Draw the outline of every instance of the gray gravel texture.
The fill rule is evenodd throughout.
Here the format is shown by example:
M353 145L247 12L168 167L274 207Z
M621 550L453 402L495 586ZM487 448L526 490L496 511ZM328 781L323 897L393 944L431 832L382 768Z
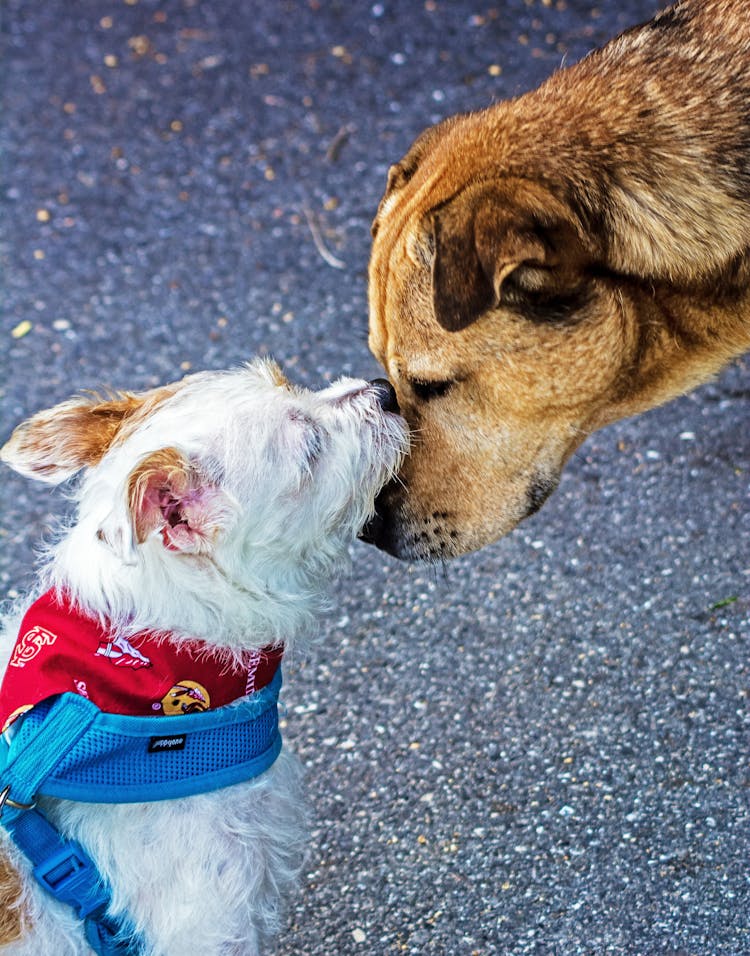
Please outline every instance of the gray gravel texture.
M714 382L677 402L593 436L569 465L558 491L540 513L494 547L439 568L403 565L359 543L352 546L353 571L334 591L335 604L314 654L286 665L287 742L306 763L315 834L302 889L278 946L278 956L339 956L400 953L454 956L702 956L750 954L748 755L750 377L741 360ZM378 375L366 344L366 271L370 224L390 165L433 120L529 89L558 67L654 12L655 0L493 0L436 0L225 2L218 0L6 0L2 5L2 223L2 439L22 417L87 386L147 387L198 368L230 366L255 353L272 353L298 381L313 386L342 373ZM30 583L35 548L65 504L64 496L2 473L0 584L6 596Z

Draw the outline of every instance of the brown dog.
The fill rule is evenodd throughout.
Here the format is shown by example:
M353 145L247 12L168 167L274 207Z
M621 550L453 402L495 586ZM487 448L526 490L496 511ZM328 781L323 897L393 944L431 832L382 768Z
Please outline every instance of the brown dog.
M666 401L710 378L726 361L750 348L750 2L743 0L686 0L552 77L536 91L473 114L453 117L423 133L402 161L393 167L374 223L370 278L370 345L394 383L402 411L415 432L414 450L399 479L385 490L369 535L376 544L405 559L451 557L495 540L539 508L556 486L567 458L593 430Z

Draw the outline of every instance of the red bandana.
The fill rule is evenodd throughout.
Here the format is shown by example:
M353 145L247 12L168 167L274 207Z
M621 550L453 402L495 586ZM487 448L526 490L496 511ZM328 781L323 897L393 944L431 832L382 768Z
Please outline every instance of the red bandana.
M283 653L281 648L267 648L248 654L241 668L222 662L206 643L198 641L178 645L168 640L157 639L149 632L142 632L128 639L114 637L97 622L71 607L66 601L59 603L53 591L48 591L32 605L23 619L16 644L0 689L0 727L4 731L15 718L49 696L71 691L91 699L102 711L131 716L159 716L192 713L222 707L269 684L275 674Z

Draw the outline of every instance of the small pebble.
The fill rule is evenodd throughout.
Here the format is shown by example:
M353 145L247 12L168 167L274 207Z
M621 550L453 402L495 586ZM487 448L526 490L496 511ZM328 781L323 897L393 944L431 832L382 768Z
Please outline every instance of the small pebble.
M15 339L20 339L29 333L32 328L32 323L28 320L23 320L11 330L11 336Z

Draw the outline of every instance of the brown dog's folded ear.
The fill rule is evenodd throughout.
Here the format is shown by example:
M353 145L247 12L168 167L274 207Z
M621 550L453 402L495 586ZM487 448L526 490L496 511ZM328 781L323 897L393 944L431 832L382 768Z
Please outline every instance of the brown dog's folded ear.
M435 317L440 325L448 331L460 331L476 321L484 311L499 303L503 283L509 275L522 265L542 267L547 263L550 251L532 227L499 203L499 197L486 192L479 202L468 206L459 199L435 213L432 222L434 253L432 276L432 288Z
M574 225L562 206L550 196L532 196L505 184L503 188L484 187L455 198L432 215L432 235L434 250L432 270L432 290L435 319L447 331L460 331L473 323L488 309L500 304L506 280L516 272L519 289L529 294L560 293L566 286L575 283L574 274L583 260L583 248Z
M458 331L467 327L495 302L495 293L491 274L486 271L478 253L474 232L474 221L461 213L461 208L457 202L434 215L432 222L434 253L432 272L432 287L434 311L437 322L448 331Z

